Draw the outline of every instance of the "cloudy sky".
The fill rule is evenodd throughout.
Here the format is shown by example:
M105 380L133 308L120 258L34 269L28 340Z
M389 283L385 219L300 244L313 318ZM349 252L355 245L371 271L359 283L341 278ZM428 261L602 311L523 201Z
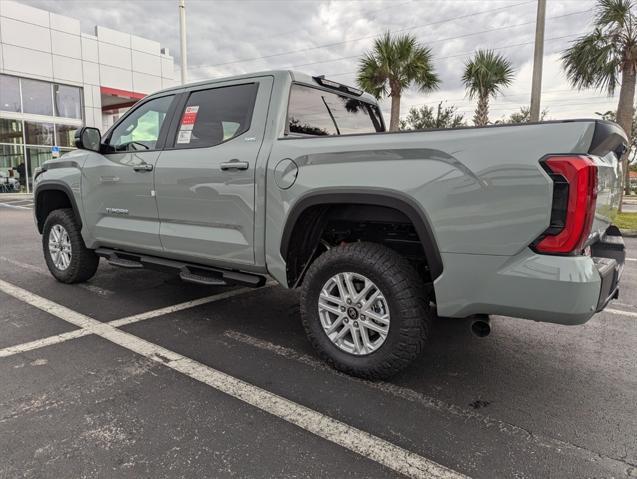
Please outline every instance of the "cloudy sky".
M291 68L312 74L321 74L343 83L354 84L358 57L371 47L375 37L385 31L410 33L433 50L435 67L442 81L439 91L425 95L410 90L403 96L402 115L412 106L435 105L440 101L456 105L470 120L475 104L468 99L460 82L464 63L476 48L491 48L510 58L516 70L515 82L492 103L490 117L493 121L529 103L536 10L537 0L192 0L187 0L189 80L195 80L270 69ZM559 58L561 52L578 36L590 30L595 0L548 0L546 25L542 107L548 109L548 117L554 119L594 116L598 112L616 108L616 100L594 90L576 91L571 89L561 69ZM157 40L175 56L178 78L179 52L178 0L97 1L85 0L21 0L25 3L81 19L83 31L91 33L96 24ZM383 101L383 109L387 115L389 104Z

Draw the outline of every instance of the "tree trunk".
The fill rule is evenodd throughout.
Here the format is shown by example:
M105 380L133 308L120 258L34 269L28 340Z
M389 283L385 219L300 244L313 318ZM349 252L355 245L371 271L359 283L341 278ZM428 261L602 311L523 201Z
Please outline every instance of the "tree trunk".
M474 122L475 126L486 126L488 123L488 111L489 105L488 95L480 95L478 100L478 104L475 113L474 118Z
M389 131L399 131L400 115L400 108L401 94L392 92L390 95L391 97L391 107L390 126Z
M630 156L630 151L631 139L634 132L632 132L632 124L634 112L634 103L636 80L636 75L635 68L629 64L624 66L622 73L622 80L616 117L617 122L625 131L628 137L628 145L629 147L623 156L622 163L624 174L623 184L626 194L630 194L630 189L628 161ZM623 200L623 193L620 197L620 212L621 210L621 200Z

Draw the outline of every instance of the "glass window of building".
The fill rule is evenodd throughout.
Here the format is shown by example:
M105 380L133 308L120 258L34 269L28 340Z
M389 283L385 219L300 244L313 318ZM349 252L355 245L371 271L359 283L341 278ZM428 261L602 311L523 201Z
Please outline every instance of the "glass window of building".
M19 145L0 145L0 192L15 192L26 185L26 181L23 146ZM23 172L22 175L18 172Z
M20 112L21 110L19 78L5 75L0 75L0 110L12 112Z
M26 163L28 171L29 188L32 190L32 182L33 174L36 168L40 167L44 162L51 159L51 148L49 147L41 148L43 147L32 147L28 146L26 149Z
M23 133L22 122L21 120L17 120L0 118L0 143L9 144L23 144Z
M19 164L24 162L23 150L21 146L9 145L0 145L0 169L6 173L7 173L9 169L16 168Z
M22 90L23 112L26 113L36 114L52 116L53 114L52 93L51 84L46 82L35 80L23 79L21 80Z
M52 123L45 123L25 122L25 129L26 143L32 145L53 145L53 136L54 132Z
M78 126L64 125L57 124L55 127L56 131L56 145L69 148L75 147L74 137Z
M55 109L55 115L60 117L82 119L81 89L77 87L55 84L53 87L53 94Z

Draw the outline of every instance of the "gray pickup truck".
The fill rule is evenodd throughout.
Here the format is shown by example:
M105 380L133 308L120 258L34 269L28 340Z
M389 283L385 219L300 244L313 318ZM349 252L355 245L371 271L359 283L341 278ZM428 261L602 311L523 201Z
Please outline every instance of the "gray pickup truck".
M268 275L287 288L301 287L301 317L309 338L319 355L339 370L366 378L384 378L406 367L422 350L435 317L475 318L476 331L486 333L490 313L562 324L583 324L617 295L625 255L622 235L612 222L618 208L621 172L618 160L626 149L626 134L615 124L598 120L555 121L538 124L387 133L376 100L360 90L325 79L287 71L273 71L197 83L160 91L139 101L103 137L96 128L83 127L76 135L77 150L45 163L35 176L35 221L43 239L44 258L53 276L64 283L84 282L96 273L100 256L116 267L173 270L184 280L207 285L234 284L263 285Z

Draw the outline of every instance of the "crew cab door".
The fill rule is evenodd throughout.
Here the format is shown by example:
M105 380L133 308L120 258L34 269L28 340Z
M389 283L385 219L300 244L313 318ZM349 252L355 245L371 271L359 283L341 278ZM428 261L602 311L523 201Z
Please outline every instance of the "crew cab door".
M168 127L166 119L176 95L167 95L146 100L134 107L111 131L105 139L106 151L95 161L87 162L83 169L82 190L86 223L100 245L139 250L161 251L157 208L154 196L154 171Z
M221 83L192 90L184 94L180 110L175 114L165 149L157 163L155 175L156 197L160 222L160 236L165 252L198 261L223 261L233 263L254 264L254 226L256 161L263 139L272 84L271 76L234 83Z

